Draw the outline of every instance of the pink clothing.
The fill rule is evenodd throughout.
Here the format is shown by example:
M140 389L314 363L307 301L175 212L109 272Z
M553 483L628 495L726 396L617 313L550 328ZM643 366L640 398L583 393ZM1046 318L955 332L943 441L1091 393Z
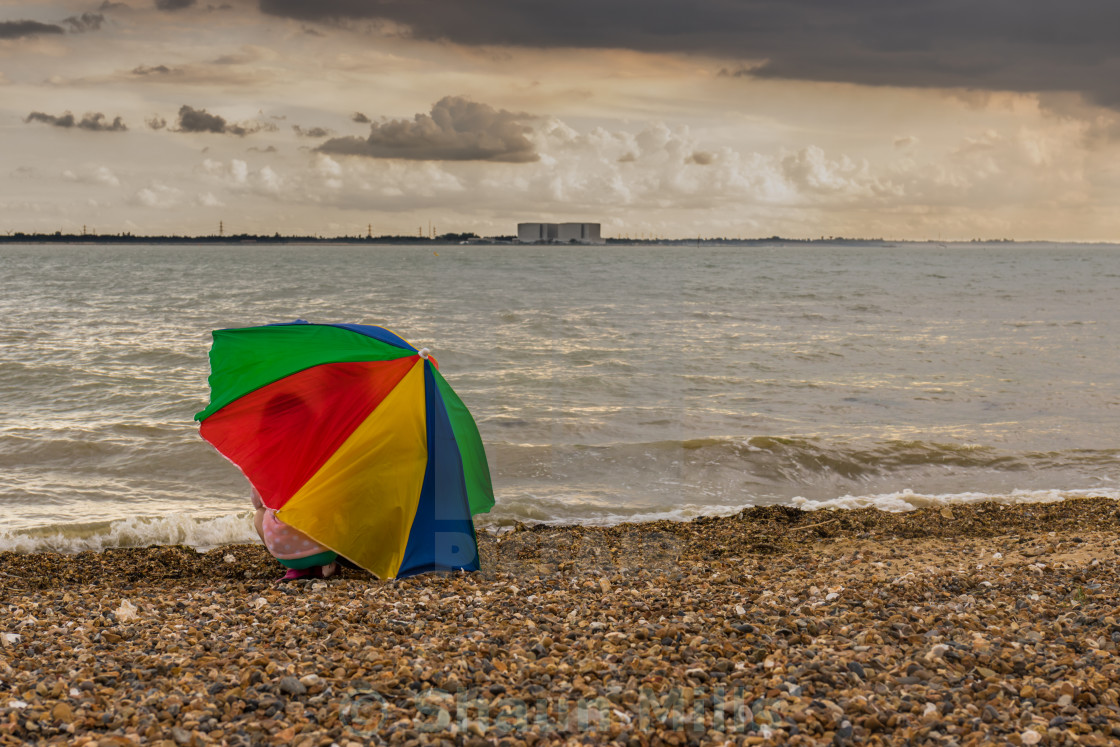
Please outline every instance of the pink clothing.
M259 494L254 487L252 494L253 506L259 510L263 509L264 515L261 524L261 532L263 541L270 554L279 559L299 559L331 550L317 543L305 534L286 524L276 517L276 511L263 505Z

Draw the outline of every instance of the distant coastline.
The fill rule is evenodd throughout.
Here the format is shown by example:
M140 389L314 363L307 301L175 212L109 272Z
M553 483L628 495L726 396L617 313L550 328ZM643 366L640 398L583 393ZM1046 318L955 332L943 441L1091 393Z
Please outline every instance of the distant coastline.
M286 244L409 245L522 245L515 236L501 236L481 237L471 233L456 234L452 233L432 237L411 235L345 236L231 234L198 236L176 235L98 234L33 233L13 232L0 235L0 244L158 244L191 245L252 244L282 245ZM675 245L682 246L769 245L776 244L809 245L816 244L893 247L899 245L933 244L939 246L967 244L1048 244L1117 245L1117 242L1098 241L1094 242L994 239L949 240L925 239L891 240L878 238L823 237L811 239L775 236L770 237L670 238L606 238L607 245ZM544 245L565 246L569 244L554 242L550 244L524 244L528 246Z

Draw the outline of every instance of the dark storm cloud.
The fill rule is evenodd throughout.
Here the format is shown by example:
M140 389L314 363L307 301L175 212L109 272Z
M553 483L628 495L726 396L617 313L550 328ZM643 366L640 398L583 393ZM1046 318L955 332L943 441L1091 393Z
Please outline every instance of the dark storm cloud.
M303 128L298 125L293 125L292 129L299 137L314 138L321 138L328 137L334 133L330 130L322 127Z
M0 21L0 39L14 39L45 34L63 34L64 30L61 26L26 20L18 21Z
M184 104L180 109L178 116L178 125L177 130L181 132L198 133L230 134L238 136L243 136L257 132L264 129L272 130L276 127L263 125L259 122L233 123L218 115L211 114L203 109L196 109Z
M165 65L151 66L144 66L142 65L135 68L131 71L134 75L148 76L149 75L167 75L172 73L173 71Z
M351 117L352 121L359 123L372 123L368 116L361 112L356 112Z
M197 0L155 0L155 5L157 9L165 11L171 11L183 9L193 6Z
M573 0L562 2L527 2L523 0L408 0L259 0L262 12L309 21L382 20L406 26L415 38L478 45L605 48L706 54L744 62L750 74L765 77L865 84L1026 91L1079 91L1099 102L1120 107L1120 49L1115 32L1120 26L1120 4L1112 0L913 0L898 3L881 0Z
M41 112L31 112L24 122L40 122L63 128L76 128L92 131L126 131L127 129L121 117L115 117L111 123L103 113L88 113L80 120L76 119L73 114L67 112L60 116L52 115Z
M529 115L501 110L460 97L446 97L432 106L431 114L418 114L411 120L394 120L373 124L368 138L345 137L329 140L317 149L322 152L378 158L394 158L420 160L530 162L540 160L533 146L526 136L531 130L524 122L533 118Z
M65 19L62 23L69 27L71 33L81 33L99 30L104 22L104 16L99 13L84 13L80 16L72 16Z
M71 16L65 19L58 24L46 24L30 20L12 21L0 21L0 39L13 39L44 34L64 34L68 28L70 33L81 33L99 30L104 22L105 18L101 13L87 13L76 16Z
M184 104L179 111L179 130L187 132L198 132L225 133L228 123L223 117L211 114L204 110L197 110Z

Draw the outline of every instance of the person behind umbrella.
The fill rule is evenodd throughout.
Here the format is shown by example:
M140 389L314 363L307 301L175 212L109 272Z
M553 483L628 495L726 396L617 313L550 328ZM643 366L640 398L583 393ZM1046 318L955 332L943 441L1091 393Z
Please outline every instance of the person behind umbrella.
M306 578L329 578L339 571L338 554L318 543L307 535L284 523L277 517L274 509L265 506L259 492L253 486L252 493L252 502L255 509L254 526L267 550L289 571L280 579L285 581ZM293 394L281 394L272 398L266 406L262 426L274 416L284 415L288 418L309 422L312 415L310 409L303 399ZM308 433L309 429L296 429L297 438Z
M328 578L338 573L337 553L317 543L305 534L285 524L277 518L275 510L264 506L255 487L252 492L252 500L255 510L254 524L257 532L269 553L288 570L281 580L285 581L306 578Z

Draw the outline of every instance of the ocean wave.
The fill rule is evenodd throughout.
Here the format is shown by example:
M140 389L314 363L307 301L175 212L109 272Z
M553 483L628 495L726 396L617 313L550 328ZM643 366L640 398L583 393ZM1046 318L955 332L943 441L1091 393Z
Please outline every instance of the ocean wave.
M480 530L518 523L571 524L603 526L648 521L687 521L704 516L726 516L751 506L792 505L808 510L870 507L891 511L986 501L1002 503L1051 502L1077 497L1100 496L1120 500L1120 450L1015 451L980 445L898 440L861 442L800 437L754 436L579 444L538 444L490 442L487 447L498 500L492 513L475 518ZM192 479L172 483L121 479L111 475L75 475L84 482L49 484L8 476L10 486L0 500L16 521L0 531L0 550L77 552L115 547L180 544L202 548L257 541L244 500L239 476L212 468L217 457L207 450L205 460L192 460L173 450L145 464L162 463L174 457L191 469ZM43 444L37 458L62 461L71 444ZM128 517L143 502L146 515L168 509L160 518ZM192 499L201 484L213 499L205 506ZM96 450L102 463L114 458L113 450ZM71 474L54 467L52 475Z
M66 553L97 552L110 548L162 545L183 545L203 550L230 545L258 543L249 511L204 518L178 514L157 518L132 518L109 522L52 525L25 530L0 531L0 551L27 553L52 551ZM477 530L484 532L496 532L518 523L556 525L607 526L660 521L687 522L702 517L730 516L759 504L751 502L734 505L685 504L660 510L653 508L602 507L578 517L566 512L559 517L549 499L543 499L534 509L532 500L516 501L493 514L476 517ZM929 494L909 490L871 495L850 495L824 500L795 497L791 504L806 511L863 509L870 508L897 513L929 507L963 505L985 502L1005 504L1053 503L1076 498L1101 497L1120 501L1120 489L1055 489L1051 490L1015 490L1004 493L971 492L951 494Z
M113 521L51 525L22 530L0 530L0 550L24 553L50 551L73 553L121 547L142 547L152 545L186 545L200 550L227 545L259 542L252 521L251 510L212 517L199 518L183 513L151 518L135 517Z
M659 521L687 522L702 517L732 516L750 505L718 506L695 504L689 504L665 510L635 509L631 513L615 510L582 518L548 518L539 511L530 511L518 517L515 512L504 511L498 514L492 520L488 517L476 517L476 522L481 530L511 525L518 523L554 525L605 526L614 526L626 523L643 523Z
M1089 450L1081 449L1041 452L1006 452L984 445L898 440L858 443L824 441L819 439L756 436L747 438L719 437L647 442L621 442L601 444L545 445L497 443L487 450L492 451L501 469L510 476L535 475L550 467L628 466L645 471L696 465L733 469L757 481L793 485L823 477L855 481L923 470L977 470L1006 473L1071 470L1086 475L1096 474L1108 480L1120 474L1120 449Z
M963 505L985 502L990 502L1008 505L1036 503L1055 503L1070 499L1094 497L1120 500L1120 489L1035 490L1017 489L1004 494L973 492L953 494L925 494L908 490L877 495L857 496L849 495L827 500L813 500L802 497L795 497L792 502L794 506L807 510L851 509L872 508L889 512L905 512L928 507Z

